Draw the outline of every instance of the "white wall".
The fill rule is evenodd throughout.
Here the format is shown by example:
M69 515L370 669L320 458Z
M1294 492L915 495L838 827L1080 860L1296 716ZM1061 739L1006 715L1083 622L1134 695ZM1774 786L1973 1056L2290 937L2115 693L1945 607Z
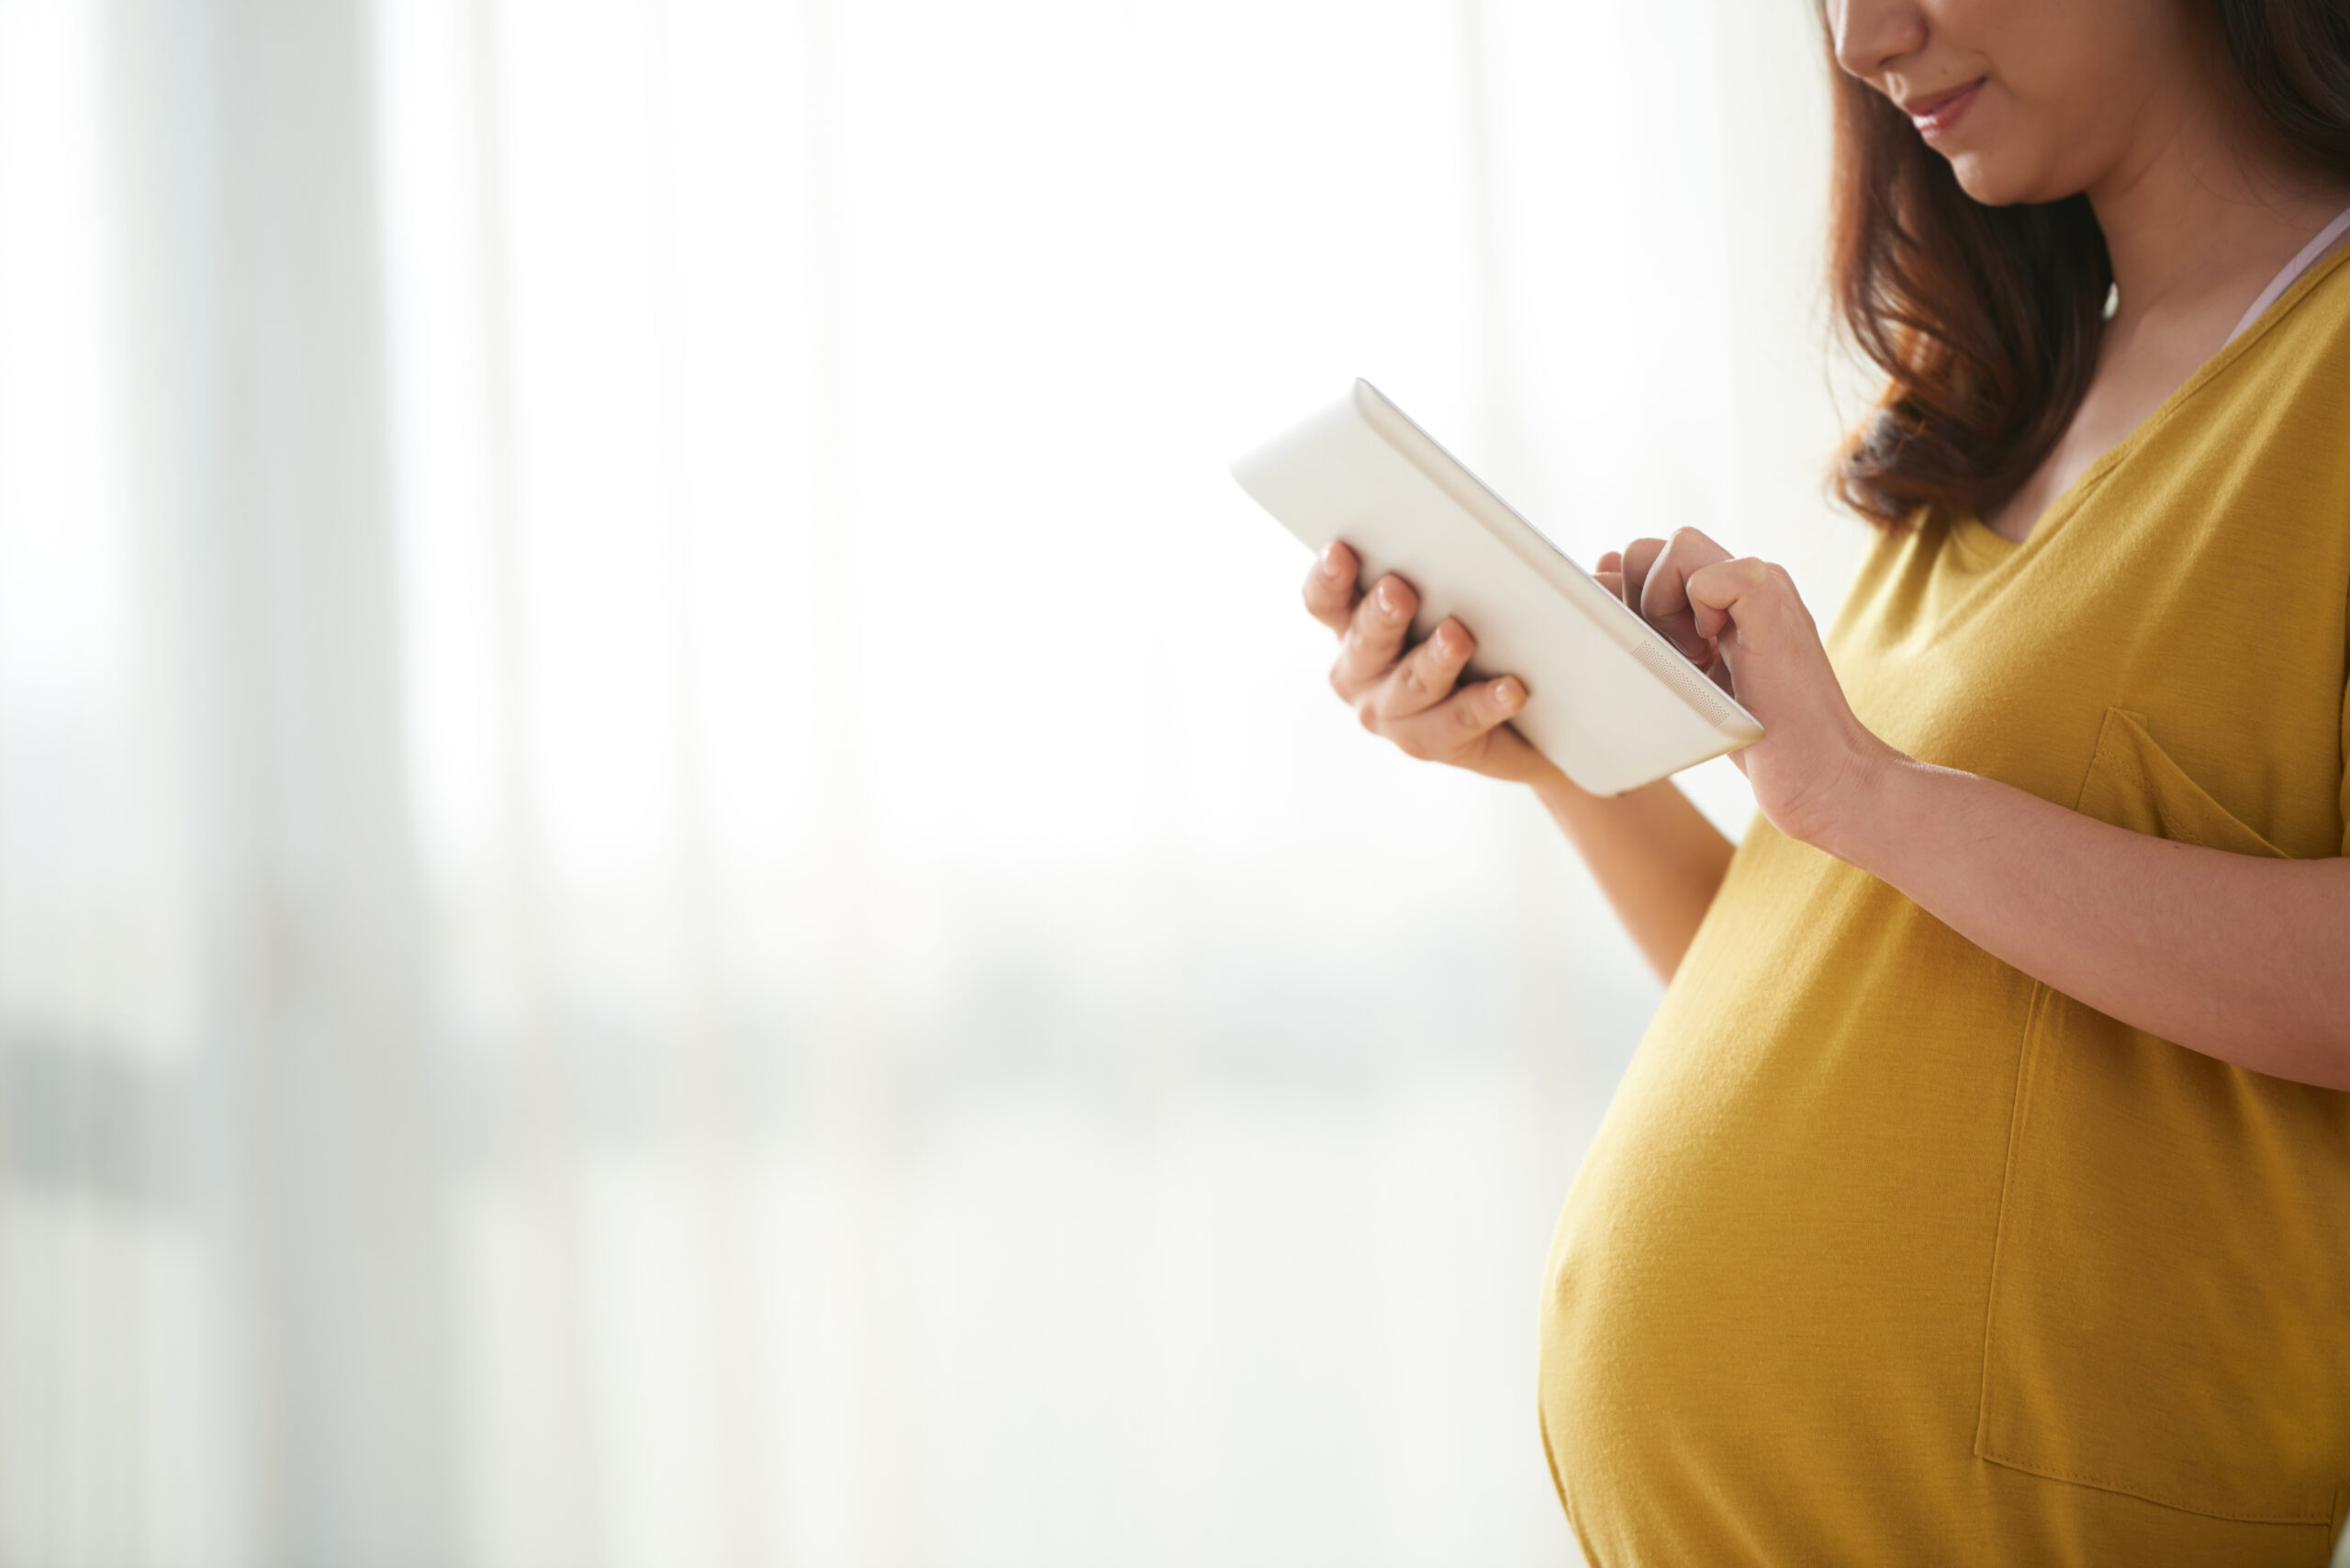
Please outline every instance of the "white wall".
M1227 457L1367 373L1580 555L1685 522L1788 564L1825 617L1863 542L1819 498L1836 429L1815 282L1824 178L1824 70L1807 5L1637 8L1491 0L1125 6L717 0L0 0L0 1558L12 1563L1555 1562L1572 1560L1533 1428L1534 1300L1550 1221L1656 990L1530 801L1381 752L1323 687L1328 639L1295 606L1304 557L1225 476ZM1690 786L1728 826L1748 814L1735 769L1710 766Z

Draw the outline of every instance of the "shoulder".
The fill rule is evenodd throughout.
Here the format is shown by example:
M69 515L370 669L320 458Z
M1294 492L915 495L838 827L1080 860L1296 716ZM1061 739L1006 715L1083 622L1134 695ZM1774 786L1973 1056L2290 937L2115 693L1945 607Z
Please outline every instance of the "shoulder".
M2320 558L2305 558L2304 568L2333 576L2350 568L2350 251L2333 256L2211 361L2156 420L2133 464L2112 475L2112 487L2140 505L2168 501L2174 525L2225 533L2237 546L2257 538L2300 549L2320 546Z
M2225 374L2216 378L2212 391L2276 398L2281 393L2311 413L2338 413L2350 418L2350 247L2330 255L2266 314L2221 351L2231 362L2215 367Z

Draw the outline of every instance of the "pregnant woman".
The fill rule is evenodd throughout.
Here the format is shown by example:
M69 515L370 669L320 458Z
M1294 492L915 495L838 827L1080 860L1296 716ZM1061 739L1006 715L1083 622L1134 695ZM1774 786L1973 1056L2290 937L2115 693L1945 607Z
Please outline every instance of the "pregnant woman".
M1455 622L1407 648L1413 588L1394 577L1361 586L1343 545L1316 562L1306 602L1341 638L1332 682L1369 727L1410 752L1533 787L1670 988L1564 1205L1545 1277L1541 1424L1561 1499L1594 1564L2325 1564L2350 1502L2350 16L2333 0L1828 0L1836 82L1834 298L1887 388L1840 459L1838 491L1878 532L1874 549L1825 644L1785 572L1687 531L1602 558L1603 577L1733 691L1769 733L1740 756L1761 815L1735 851L1668 781L1612 800L1582 793L1505 724L1525 696L1514 678L1461 681L1473 637Z

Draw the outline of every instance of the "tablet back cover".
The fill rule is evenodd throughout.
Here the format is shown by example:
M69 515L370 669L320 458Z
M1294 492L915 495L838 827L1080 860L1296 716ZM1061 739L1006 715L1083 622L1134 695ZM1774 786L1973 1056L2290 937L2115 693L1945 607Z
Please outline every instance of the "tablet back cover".
M1622 792L1760 738L1760 726L1689 663L1588 578L1364 382L1353 394L1232 465L1240 486L1300 540L1317 552L1335 538L1357 552L1364 587L1391 570L1411 581L1421 596L1412 636L1423 638L1448 614L1460 620L1479 642L1472 675L1516 674L1527 684L1528 704L1512 722L1579 786L1604 795Z

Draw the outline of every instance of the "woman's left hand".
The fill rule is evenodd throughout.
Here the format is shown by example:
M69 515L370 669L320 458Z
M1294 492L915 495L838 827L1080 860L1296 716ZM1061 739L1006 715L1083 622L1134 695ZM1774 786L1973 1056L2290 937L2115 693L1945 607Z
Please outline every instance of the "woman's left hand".
M1910 759L1871 733L1851 711L1813 622L1784 569L1754 559L1735 559L1701 532L1683 529L1668 542L1642 540L1601 559L1599 576L1765 724L1765 737L1734 755L1773 825L1887 883L1962 937L2036 980L2149 1034L2254 1071L2331 1090L2350 1091L2350 998L2339 934L2350 921L2350 858L2296 860L2235 854L2128 831L1993 778Z
M1875 771L1901 756L1863 725L1847 704L1816 626L1785 568L1751 557L1737 558L1695 529L1681 529L1668 540L1642 539L1602 557L1595 574L1763 723L1765 737L1732 756L1751 784L1762 813L1781 832L1807 843L1833 837Z

